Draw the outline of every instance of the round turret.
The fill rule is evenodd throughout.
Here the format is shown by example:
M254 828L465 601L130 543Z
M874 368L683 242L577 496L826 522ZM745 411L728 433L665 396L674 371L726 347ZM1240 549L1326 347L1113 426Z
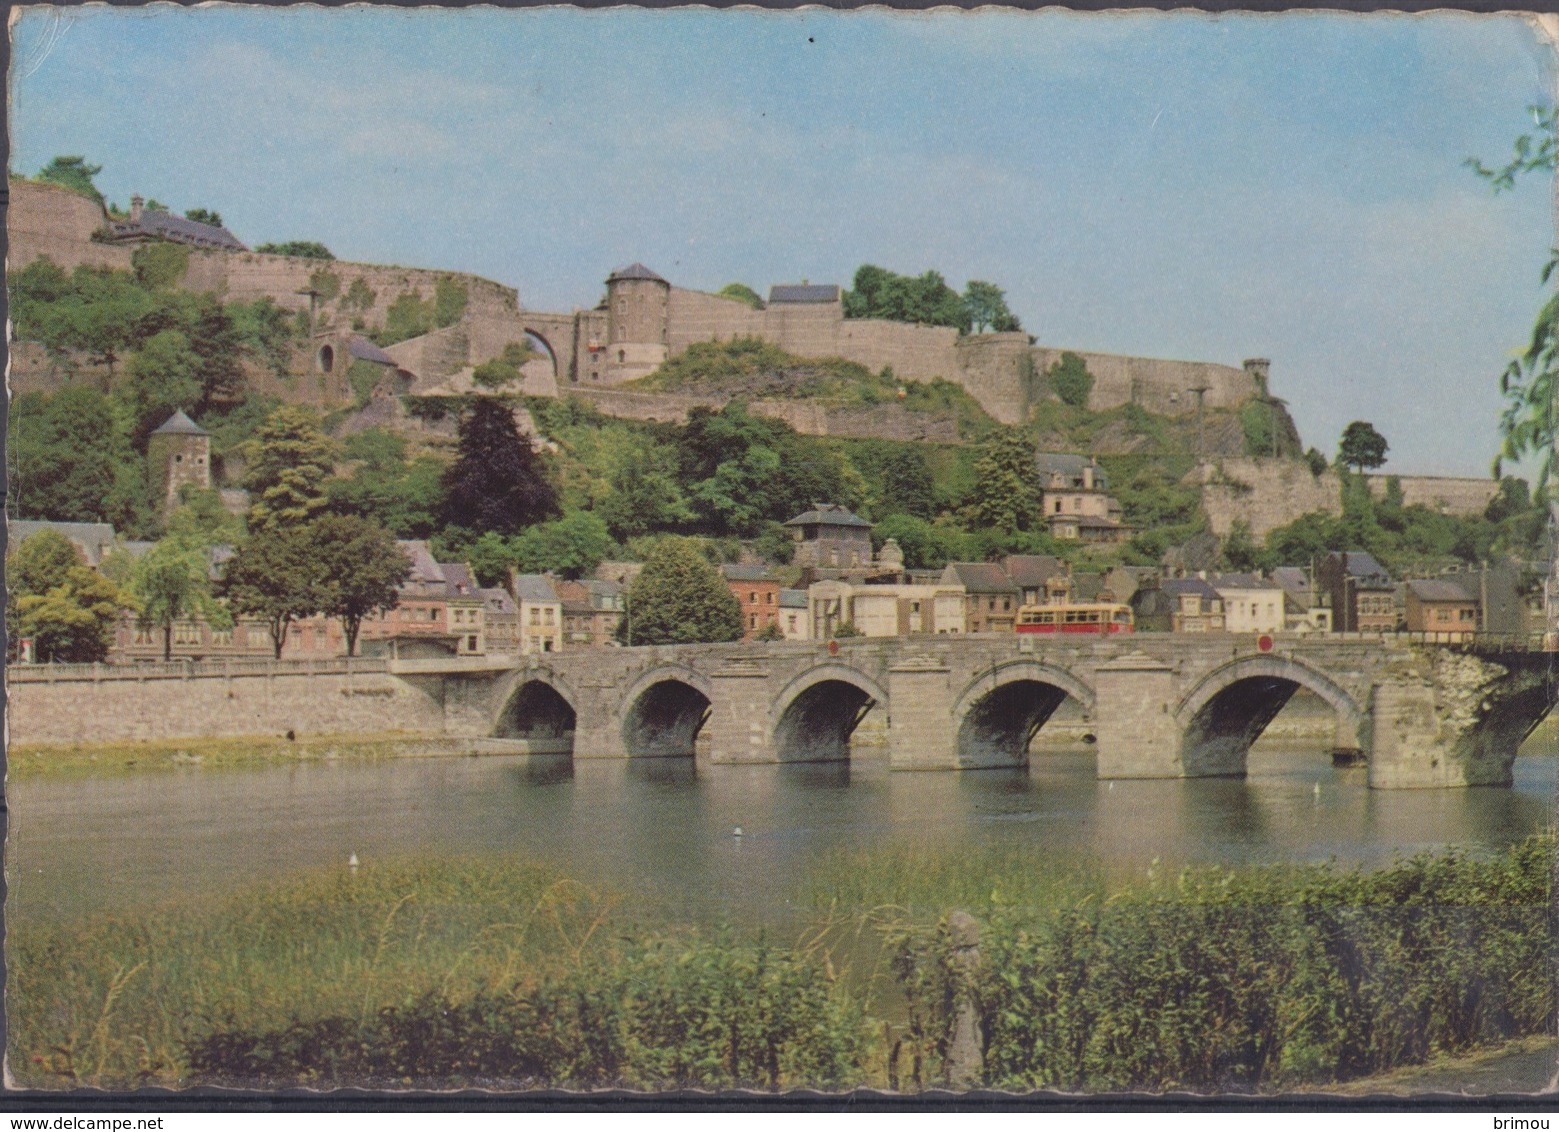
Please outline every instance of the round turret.
M643 265L635 263L612 273L607 279L608 297L608 341L611 346L622 344L645 344L665 346L667 342L670 285L666 280Z

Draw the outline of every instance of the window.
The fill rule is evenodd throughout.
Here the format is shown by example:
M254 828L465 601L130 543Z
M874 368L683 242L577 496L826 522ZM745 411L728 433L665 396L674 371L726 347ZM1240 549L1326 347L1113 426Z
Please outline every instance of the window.
M467 636L467 648L473 652L477 650L477 638L475 635Z
M770 605L774 604L775 597L774 593L772 591L765 593L765 603Z
M540 626L540 608L532 606L530 610L530 624L533 626Z
M988 612L994 612L996 607L995 598L992 597L988 599Z
M546 625L550 626L554 624L554 611L552 607L547 607L544 612L544 621Z
M618 359L619 363L625 363L625 351L620 349L618 352Z
M758 602L758 597L756 592L749 592L748 600L749 604L756 605Z
M757 629L758 618L757 614L750 614L750 629Z
M429 622L436 622L438 619L438 612L436 608L430 607L427 611L427 618Z

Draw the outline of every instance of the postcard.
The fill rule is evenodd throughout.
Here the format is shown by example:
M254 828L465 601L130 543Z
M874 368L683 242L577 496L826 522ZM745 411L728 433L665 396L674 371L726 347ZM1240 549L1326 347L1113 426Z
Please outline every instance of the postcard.
M1559 609L1554 530L1556 27L1548 17L1132 12L19 5L10 18L8 211L6 1066L11 1089L685 1090L1056 1094L1531 1094L1556 1087L1552 913Z

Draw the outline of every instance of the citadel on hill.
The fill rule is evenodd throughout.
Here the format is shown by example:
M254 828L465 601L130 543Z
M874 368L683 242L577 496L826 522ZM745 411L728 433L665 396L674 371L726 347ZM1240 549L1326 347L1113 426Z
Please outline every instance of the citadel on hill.
M12 180L9 225L13 269L45 256L67 272L82 264L130 270L131 252L144 239L161 239L185 245L191 254L180 285L243 303L264 297L291 311L315 309L314 370L333 377L359 329L382 324L391 305L404 293L430 295L441 280L464 288L465 306L457 323L385 348L405 392L436 387L458 388L471 369L519 340L532 342L542 356L525 367L524 393L547 395L614 389L647 374L694 343L759 337L803 358L842 358L916 382L940 377L965 389L991 417L1005 424L1022 424L1035 400L1045 395L1041 376L1063 350L1034 344L1023 332L961 334L954 328L844 317L840 286L808 283L773 285L761 310L727 297L675 285L641 263L621 268L607 276L604 303L564 313L527 310L515 290L489 280L455 272L320 260L252 252L226 230L147 210L136 198L129 221L112 222L99 203L62 187ZM1267 362L1256 358L1241 366L1142 358L1079 351L1094 378L1089 407L1101 410L1130 402L1170 417L1238 405L1265 392ZM310 282L322 269L332 277L327 294Z
M643 391L630 385L696 344L757 338L799 358L841 359L909 381L945 380L963 389L990 417L1008 426L1025 423L1039 404L1055 396L1044 375L1064 353L1021 332L961 333L955 328L846 316L837 284L775 284L758 305L676 285L642 263L619 268L606 277L603 301L568 312L528 310L515 289L470 274L255 252L224 228L171 216L134 199L128 219L110 217L98 201L60 186L12 179L8 220L12 270L46 257L68 272L81 265L129 270L135 248L153 240L181 245L188 253L178 285L240 303L266 299L290 313L308 312L309 337L294 349L292 380L252 367L248 380L256 391L323 407L349 404L355 395L346 373L355 361L376 365L379 418L394 418L397 395L437 396L470 392L475 368L523 342L532 352L522 366L518 392L534 396L579 396L612 417L681 422L695 405L723 405L726 396ZM1269 388L1269 361L1252 357L1239 366L1077 351L1093 380L1086 407L1097 412L1131 404L1169 419L1236 410L1255 401L1268 405L1297 452L1297 433ZM1309 510L1337 511L1337 485L1333 472L1316 475L1297 462L1247 459L1226 439L1199 448L1204 461L1187 479L1200 485L1213 532L1222 537L1242 518L1257 537ZM957 422L886 403L850 411L784 394L751 400L749 411L783 420L803 434L956 442ZM1404 500L1459 514L1479 513L1497 489L1492 480L1402 476ZM433 295L450 296L455 316L446 324L382 347L365 338L409 297L430 301ZM54 360L36 343L11 343L13 390L51 389L61 380ZM1371 477L1377 495L1385 489L1385 477Z

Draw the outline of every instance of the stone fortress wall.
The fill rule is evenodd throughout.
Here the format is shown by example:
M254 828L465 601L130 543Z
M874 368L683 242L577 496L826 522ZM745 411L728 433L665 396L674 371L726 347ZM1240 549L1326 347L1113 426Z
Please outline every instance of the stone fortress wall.
M1186 478L1186 482L1200 484L1212 532L1220 537L1228 536L1236 521L1245 520L1258 541L1273 529L1288 524L1301 515L1314 511L1334 515L1341 514L1341 481L1332 468L1316 477L1303 462L1252 458L1227 458L1198 466ZM1480 515L1498 492L1498 483L1492 479L1374 474L1365 477L1374 497L1384 497L1389 479L1399 479L1405 505L1422 505L1438 512L1463 516Z
M515 289L465 273L228 251L192 250L183 286L246 302L265 297L290 311L309 309L311 280L324 272L327 294L316 296L317 327L337 334L382 323L392 302L409 292L431 301L440 279L462 284L468 300L461 324L390 348L393 358L427 384L440 385L532 334L549 355L526 366L526 392L545 395L621 385L697 342L757 336L801 357L839 357L916 382L942 378L965 388L995 419L1011 425L1024 422L1035 398L1045 396L1042 374L1062 353L1056 348L1032 345L1022 332L960 336L951 328L843 318L841 302L774 303L758 311L739 301L672 285L653 274L610 282L605 308L560 313L525 310ZM98 204L66 189L13 179L8 220L13 270L45 255L68 271L81 264L128 269L131 248L93 242L91 236L107 219ZM1183 415L1196 411L1195 387L1204 386L1207 407L1230 407L1262 392L1252 373L1229 366L1083 353L1096 379L1090 407L1107 409L1133 400L1160 414ZM354 305L347 296L357 280L374 293L368 306Z

